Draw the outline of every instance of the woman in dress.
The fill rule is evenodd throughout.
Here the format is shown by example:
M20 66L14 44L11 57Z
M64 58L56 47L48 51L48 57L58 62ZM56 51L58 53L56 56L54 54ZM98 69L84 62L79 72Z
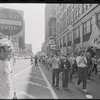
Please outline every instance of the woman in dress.
M12 52L13 51L11 42L9 40L5 39L1 39L0 42L0 99L13 99L15 94L14 89L14 80L12 70L10 65L9 56Z

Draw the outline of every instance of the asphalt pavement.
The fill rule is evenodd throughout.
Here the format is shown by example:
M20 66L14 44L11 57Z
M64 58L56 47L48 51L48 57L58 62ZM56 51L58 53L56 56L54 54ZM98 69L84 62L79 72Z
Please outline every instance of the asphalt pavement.
M53 99L57 99L57 95L55 93L53 89L46 78L46 77L40 66L34 66L34 64L32 65L30 65L30 60L24 59L20 60L17 60L14 66L12 66L13 68L14 75L16 88L17 94L18 99L29 99L27 98L32 99L46 99L50 98Z

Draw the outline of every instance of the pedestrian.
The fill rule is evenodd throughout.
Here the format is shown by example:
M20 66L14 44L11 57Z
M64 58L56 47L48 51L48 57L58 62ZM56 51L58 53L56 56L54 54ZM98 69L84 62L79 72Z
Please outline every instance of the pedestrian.
M71 64L72 70L71 68L72 73L71 71L72 76L75 76L75 66L76 68L75 64L75 60L74 53L71 53L71 58L70 56Z
M10 55L12 51L13 53L13 48L11 44L11 40L10 42L8 39L1 39L0 42L0 99L12 99L16 97L16 94L14 80L13 71L12 71L9 59L9 55Z
M61 58L61 62L62 76L62 88L64 89L68 89L69 76L69 72L71 67L71 64L68 59L68 56L64 55L63 56L62 60Z
M13 58L13 66L14 66L16 62L16 58L14 56Z
M86 88L87 80L86 82L87 76L87 60L85 56L87 55L81 50L79 53L79 54L76 58L76 60L78 68L78 80L76 84L76 86L79 86L81 82L83 83L82 86L82 90L85 92L87 92Z
M97 60L96 55L95 55L92 60L93 63L92 74L95 70L95 74L97 74Z
M53 54L52 57L51 61L52 63L52 86L55 86L57 90L58 88L59 90L59 70L60 72L59 65L59 61L60 61L58 56L56 55L58 54Z
M99 76L99 80L100 78L100 57L97 61L97 73Z
M35 66L38 66L38 58L36 54L34 61L35 59Z
M88 79L90 79L92 71L92 58L90 53L88 51L86 54L87 63L88 73L88 77L87 75Z
M33 63L33 57L31 55L30 60L30 65L34 64Z

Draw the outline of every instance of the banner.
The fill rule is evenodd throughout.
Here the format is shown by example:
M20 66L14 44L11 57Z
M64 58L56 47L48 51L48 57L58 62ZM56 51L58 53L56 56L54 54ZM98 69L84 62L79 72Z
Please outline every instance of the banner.
M96 24L94 28L94 29L91 34L88 44L88 46L92 46L100 49L100 31L98 27L97 26Z

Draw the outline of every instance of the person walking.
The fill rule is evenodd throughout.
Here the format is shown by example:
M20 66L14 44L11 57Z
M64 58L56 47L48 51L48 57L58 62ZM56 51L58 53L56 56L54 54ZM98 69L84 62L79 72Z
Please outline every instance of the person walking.
M69 72L71 67L71 64L68 59L66 55L64 55L61 61L61 65L62 73L62 88L64 89L68 89L69 76Z
M33 57L31 55L30 60L30 65L34 64L33 63Z
M87 60L85 56L87 55L81 50L79 53L79 54L76 58L76 60L78 68L78 81L76 82L76 86L79 86L81 82L83 83L82 87L82 91L87 92L86 88L87 80L86 82L87 76Z
M11 42L12 41L8 41L10 40L3 38L5 39L1 39L0 42L0 99L13 99L17 97L16 95L15 86L13 72L11 68L10 61L9 60L9 56L11 53L12 51L13 53L13 48Z
M88 79L90 79L92 70L92 60L91 55L88 51L86 54L87 63L88 73Z
M35 66L38 66L38 59L37 54L34 59L35 61Z
M58 54L53 54L51 59L52 65L52 86L55 86L57 90L58 88L59 90L59 70L60 72L59 65L59 61L60 61L58 56L56 55Z
M71 68L72 73L71 71L73 77L74 75L75 77L75 66L76 68L75 64L75 60L74 53L71 53L71 57L70 57L72 69Z
M99 76L99 80L100 78L100 57L97 61L97 73Z
M96 54L92 60L93 63L92 74L95 70L95 74L97 74L97 61Z

